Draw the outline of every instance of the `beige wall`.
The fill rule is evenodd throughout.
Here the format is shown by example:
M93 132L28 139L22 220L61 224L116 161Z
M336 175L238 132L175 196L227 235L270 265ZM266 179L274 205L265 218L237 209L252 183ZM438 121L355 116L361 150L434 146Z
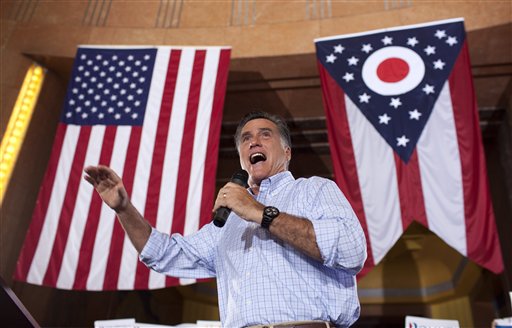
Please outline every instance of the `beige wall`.
M216 318L215 300L196 295L193 287L149 292L99 293L79 294L11 282L11 277L30 219L38 189L47 162L71 64L78 44L230 45L233 50L223 123L236 121L240 116L240 110L255 104L272 110L290 119L323 116L318 75L316 68L313 39L336 34L355 33L369 30L457 17L465 17L478 102L481 108L506 108L509 117L503 120L508 137L487 138L485 144L496 213L503 231L510 229L511 199L506 190L512 190L510 153L505 167L509 175L503 175L503 144L512 140L512 99L512 1L326 1L254 1L250 0L200 1L157 0L147 1L44 1L0 0L0 129L3 133L25 73L33 58L46 65L50 71L3 205L0 220L0 275L10 283L40 323L56 326L91 325L93 319L137 315L139 320L177 323L181 319L192 320L197 305L204 304L197 312ZM481 292L485 288L499 284L500 279L511 281L511 257L509 249L504 255L510 261L506 278L489 278L489 274L468 264L459 280L463 290L454 289L426 300L436 302L429 308L416 298L400 297L393 299L384 297L363 299L363 315L382 316L386 310L400 318L404 307L419 314L449 315L448 307L466 314L478 302L480 309L493 313L492 296ZM447 254L443 259L446 270L421 277L395 274L408 268L406 262L396 263L390 258L367 279L360 282L360 286L367 289L404 288L435 285L452 278L460 260L458 256L446 251L428 235L423 243ZM296 152L292 166L299 175L333 175L328 152ZM237 163L235 154L219 159L218 182L229 177ZM401 240L394 253L409 252L410 241ZM426 268L436 260L423 256L417 267ZM223 131L227 147L231 146L230 131ZM215 286L210 283L204 287L214 293ZM474 322L479 316L472 316L463 322Z

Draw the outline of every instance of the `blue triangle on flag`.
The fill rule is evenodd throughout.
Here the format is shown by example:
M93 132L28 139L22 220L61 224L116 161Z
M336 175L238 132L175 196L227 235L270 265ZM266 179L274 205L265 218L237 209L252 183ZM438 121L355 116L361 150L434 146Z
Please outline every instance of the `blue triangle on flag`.
M404 162L408 162L435 105L440 93L448 78L465 40L463 19L443 23L392 29L355 35L337 36L316 40L317 58L350 99Z

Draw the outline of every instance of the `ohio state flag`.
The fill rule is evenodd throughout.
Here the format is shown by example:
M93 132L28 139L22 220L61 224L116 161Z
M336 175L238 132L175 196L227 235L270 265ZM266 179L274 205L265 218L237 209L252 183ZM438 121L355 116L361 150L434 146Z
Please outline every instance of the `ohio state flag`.
M462 19L448 20L356 34L330 37L315 40L335 176L338 184L348 197L356 212L366 233L369 256L362 274L379 263L405 230L414 220L422 224L463 255L495 273L503 271L502 258L488 186L485 163L469 61L467 42Z

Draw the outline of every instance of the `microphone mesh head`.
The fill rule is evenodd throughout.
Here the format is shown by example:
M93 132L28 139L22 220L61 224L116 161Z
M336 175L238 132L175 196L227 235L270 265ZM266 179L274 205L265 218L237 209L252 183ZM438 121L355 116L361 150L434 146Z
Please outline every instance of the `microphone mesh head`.
M231 182L235 183L241 186L247 187L248 178L249 176L247 171L243 170L239 170L238 172L234 173L231 179Z

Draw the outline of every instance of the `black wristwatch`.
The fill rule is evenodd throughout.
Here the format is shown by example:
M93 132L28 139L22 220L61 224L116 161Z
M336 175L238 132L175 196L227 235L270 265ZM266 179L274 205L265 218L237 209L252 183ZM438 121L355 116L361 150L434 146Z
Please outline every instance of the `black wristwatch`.
M270 229L269 228L273 220L280 214L279 210L275 207L271 206L266 206L263 211L263 215L262 219L261 226L266 229Z

